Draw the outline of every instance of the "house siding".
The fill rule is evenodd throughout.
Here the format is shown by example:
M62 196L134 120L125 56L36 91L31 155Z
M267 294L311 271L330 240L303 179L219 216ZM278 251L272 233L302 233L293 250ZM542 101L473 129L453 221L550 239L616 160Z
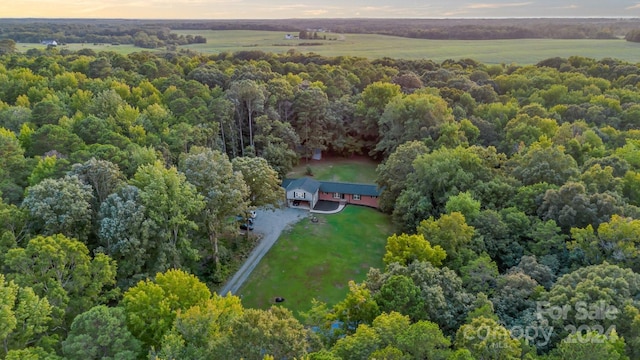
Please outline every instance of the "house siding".
M287 196L285 197L289 200L287 201L290 202L296 200L306 201L309 202L311 207L313 208L317 202L318 201L318 197L317 193L314 194L309 192L302 189L297 189L297 188L291 190L287 192ZM304 193L304 198L300 197L296 197L295 198L294 193Z
M365 195L361 195L359 200L354 199L352 194L344 194L344 199L337 199L333 197L334 193L330 192L319 192L319 200L329 201L336 202L344 201L349 204L369 206L369 207L378 208L378 197Z
M318 181L308 178L301 178L299 179L284 179L283 186L287 191L287 202L290 207L295 199L308 202L312 209L319 200L368 206L378 209L378 196L380 191L375 184L365 184ZM305 194L304 198L295 195L300 195L301 191ZM358 199L354 199L354 195L359 195Z
M378 197L371 196L365 195L361 195L360 200L357 200L353 199L352 195L349 195L350 202L351 204L355 204L369 206L371 207L378 208Z

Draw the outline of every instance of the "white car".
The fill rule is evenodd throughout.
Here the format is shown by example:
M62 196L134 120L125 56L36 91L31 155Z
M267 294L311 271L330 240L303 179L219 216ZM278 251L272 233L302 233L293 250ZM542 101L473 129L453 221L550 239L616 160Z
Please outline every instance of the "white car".
M248 214L251 219L255 219L257 216L257 212L255 210L252 210L248 211Z

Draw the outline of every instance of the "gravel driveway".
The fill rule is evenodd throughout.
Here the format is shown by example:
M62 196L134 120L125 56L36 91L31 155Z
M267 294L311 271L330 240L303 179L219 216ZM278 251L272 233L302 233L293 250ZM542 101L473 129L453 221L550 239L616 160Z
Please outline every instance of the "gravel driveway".
M254 232L262 235L262 238L241 267L225 285L219 291L219 295L225 295L229 292L236 294L239 289L263 257L278 239L282 231L288 226L295 223L308 216L309 212L305 210L289 208L282 208L274 211L257 209L257 216L254 221Z

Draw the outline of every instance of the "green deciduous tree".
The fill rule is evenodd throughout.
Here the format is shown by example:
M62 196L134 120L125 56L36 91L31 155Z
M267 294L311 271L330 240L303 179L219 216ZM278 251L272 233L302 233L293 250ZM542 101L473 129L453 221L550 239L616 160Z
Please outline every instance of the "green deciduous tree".
M528 326L533 322L535 318L532 314L535 308L535 301L543 289L534 279L520 271L515 270L502 275L497 280L497 285L492 300L495 307L495 311L504 326L511 328L515 326L520 326L524 327Z
M481 203L474 198L469 191L450 196L445 205L446 212L450 214L457 212L463 215L465 219L472 221L477 217L480 212Z
M197 250L193 248L191 239L189 237L188 230L198 229L194 219L204 206L204 202L202 196L198 194L194 186L188 182L183 174L173 167L167 169L162 163L157 162L153 164L140 166L130 183L140 189L140 202L145 208L146 219L145 224L149 229L151 237L155 238L156 244L153 253L149 255L154 259L155 266L153 271L163 271L170 267L178 267L191 264L199 258Z
M254 148L253 125L254 121L253 118L255 114L260 112L263 110L265 101L265 91L259 84L252 80L246 79L231 82L227 95L237 107L238 114L242 117L241 122L247 119L249 134L249 147ZM242 125L240 125L240 134L242 134Z
M249 195L250 205L254 207L258 207L275 208L279 207L284 199L284 190L280 185L281 180L278 178L278 174L271 168L265 159L257 157L237 157L232 160L233 170L241 173L243 178L249 189Z
M340 358L345 360L368 359L375 350L379 349L380 339L374 328L366 324L361 324L352 335L339 339L333 347L332 352Z
M459 349L465 348L470 351L472 356L479 359L496 360L516 360L521 358L522 350L518 341L511 338L510 332L505 328L492 319L486 318L481 316L473 319L471 322L460 327L456 334L455 346Z
M539 116L530 116L526 114L518 114L515 118L511 119L506 125L505 130L506 139L504 148L510 153L518 149L518 147L523 145L528 146L539 140L541 136L546 136L547 138L551 138L556 134L558 127L556 120L547 118L542 118Z
M576 161L569 155L565 154L564 148L552 145L551 141L543 136L540 141L531 145L523 156L518 158L514 158L515 164L513 170L513 175L525 185L530 185L543 182L560 186L573 177L578 175L578 170Z
M497 264L500 271L503 271L517 264L524 253L524 248L523 243L528 242L527 234L530 229L530 220L524 213L515 208L504 208L499 212L492 210L483 210L473 222L478 238L484 243L484 249Z
M16 43L14 40L10 39L4 39L0 41L0 55L10 54L16 52Z
M603 222L609 221L612 215L617 214L622 214L623 210L619 203L618 199L607 193L599 194L587 194L583 183L568 182L556 190L551 189L546 192L541 205L538 210L538 215L544 220L554 220L566 234L571 228L576 227L583 228L589 225L597 226Z
M120 308L110 308L103 305L99 305L77 316L72 323L68 336L62 343L62 349L64 356L68 359L109 359L136 360L141 353L141 344L129 331L126 326L124 310Z
M224 358L255 360L262 360L265 355L270 355L275 359L292 358L301 358L307 353L309 345L308 339L310 335L309 331L298 321L288 309L274 306L267 310L247 309L231 323L230 334L227 338L227 354Z
M178 311L184 311L195 305L204 303L211 297L211 293L205 284L201 282L194 276L179 270L169 270L164 273L157 273L155 280L149 280L141 281L136 285L125 292L121 303L125 310L127 327L136 338L142 342L147 350L151 347L158 347L164 335L172 327Z
M293 126L299 136L301 145L304 149L303 157L309 158L315 149L325 149L327 144L327 132L328 128L327 111L329 103L326 93L321 89L316 86L310 86L296 93L293 104L294 115Z
M20 349L37 343L41 336L48 330L51 319L51 307L46 298L41 298L35 294L30 287L20 287L12 281L6 283L4 275L0 274L0 345L2 346L0 354L6 354L13 349Z
M28 347L28 348L17 350L12 350L7 353L5 360L62 360L64 359L52 353L47 351L40 347Z
M124 176L117 165L109 161L103 160L98 160L94 157L82 164L74 164L72 168L71 174L77 176L83 182L93 188L93 194L99 206L108 196L116 191L120 186L124 185Z
M533 223L529 235L532 241L527 244L530 252L534 255L540 257L554 257L557 259L564 259L566 256L566 243L567 236L563 234L561 229L554 220L550 220L546 221L537 221Z
M356 104L354 128L363 142L363 148L367 151L372 150L377 144L380 134L378 126L381 117L389 101L401 93L399 85L386 82L375 82L367 86L361 93L360 98Z
M580 179L585 185L588 192L593 193L603 193L609 191L613 193L618 193L622 191L623 180L613 175L614 171L613 167L609 166L602 167L600 164L596 164L588 168L580 175Z
M567 336L572 327L577 328L588 320L590 315L597 325L605 330L613 325L620 330L620 337L633 339L634 328L622 322L626 317L621 315L628 304L637 308L631 299L637 298L640 294L640 275L630 270L605 262L598 265L585 266L559 278L547 293L542 294L542 300L547 302L541 303L539 313L548 321L550 326L561 330L554 333L552 339L554 344ZM568 308L567 312L560 317L550 315L549 311L557 306ZM601 309L595 313L596 309Z
M394 275L401 275L410 278L420 290L424 308L419 312L421 316L420 320L428 320L434 322L447 334L453 334L458 327L462 324L473 301L473 296L465 291L462 285L462 281L455 272L447 268L437 268L427 262L414 262L405 267L395 263L390 265L384 273L377 269L371 269L367 275L366 286L375 297L384 284Z
M82 240L87 239L93 214L92 207L93 196L91 187L82 183L76 176L68 176L62 179L46 179L27 189L27 194L21 206L29 211L31 226L36 233L51 235L61 233Z
M499 273L497 265L485 252L479 256L460 268L460 275L465 289L471 293L477 293L481 292L487 295L491 295L495 289Z
M413 282L410 278L402 275L396 275L389 278L375 295L374 298L381 311L389 313L395 311L407 316L413 320L422 318L421 312L424 307L421 291Z
M48 178L57 179L64 177L64 175L68 173L70 163L67 159L54 155L51 156L37 157L37 162L31 173L28 177L28 182L31 186L35 185Z
M118 264L117 273L118 285L123 288L127 288L149 275L149 271L155 267L155 259L150 258L157 243L150 240L145 221L145 207L141 204L140 191L137 187L129 185L121 188L116 193L109 195L101 205L98 215L98 244L97 251L103 252L113 258Z
M45 100L41 101L34 105L31 116L31 120L35 125L40 126L49 124L53 125L57 124L59 119L65 115L64 109L62 107L60 102L51 100Z
M449 358L450 350L449 352L450 340L444 336L438 325L432 322L423 320L414 323L405 328L396 338L396 347L413 358L420 359L431 358L435 360Z
M441 148L430 153L418 156L413 163L414 171L407 176L406 187L397 199L393 217L396 225L409 232L415 231L419 223L430 216L445 213L445 205L450 196L456 195L460 192L469 191L475 195L475 187L498 179L499 175L491 168L500 166L500 156L491 149L482 150L476 147L466 148L458 147L454 149ZM497 194L487 194L487 198L491 197L494 202ZM478 197L483 204L484 198Z
M32 156L37 155L42 156L54 150L59 154L66 156L69 156L80 150L84 149L85 145L81 138L80 138L69 129L58 125L49 125L49 124L39 128L28 137L29 146L26 149L26 156Z
M332 348L333 353L343 359L437 359L442 360L447 359L450 354L450 342L442 333L436 324L428 321L419 321L411 324L408 317L395 312L381 314L374 319L372 325L361 324L355 333L338 340Z
M380 140L375 148L376 152L380 153L387 157L400 145L408 141L424 139L436 134L434 132L437 126L453 119L451 110L446 103L440 96L425 92L402 96L398 95L389 101L379 121L379 134Z
M443 214L436 221L432 216L425 220L421 221L416 231L423 236L436 246L442 247L445 251L448 258L448 262L454 261L459 255L460 251L469 245L474 234L474 228L466 223L464 215L458 212L453 212L450 214Z
M4 198L13 203L18 202L21 196L20 188L25 185L27 166L27 161L24 155L24 151L15 133L0 126L0 192Z
M20 286L33 288L36 295L47 298L50 303L54 308L52 313L54 325L66 327L76 315L87 310L96 304L111 300L114 294L111 289L115 282L116 264L108 256L98 253L92 259L87 248L82 242L68 238L63 235L52 236L38 236L30 240L26 247L11 249L7 254L5 261L8 271L8 278L12 279Z
M333 306L329 314L329 319L333 321L339 320L342 333L350 334L354 332L360 324L370 324L373 320L380 312L379 308L366 284L357 284L353 281L349 281L349 292L345 299Z
M294 150L300 142L298 135L293 128L290 123L271 118L272 117L264 115L256 118L256 128L255 141L256 155L265 158L272 168L277 171L280 178L284 178L298 161L298 155Z
M429 148L421 141L411 141L400 145L385 161L378 166L376 170L377 178L377 183L382 192L379 198L379 204L382 211L387 212L392 212L395 206L395 202L407 185L407 176L414 171L412 163L419 156L429 152Z
M202 148L193 148L188 155L185 155L181 162L181 169L188 180L204 198L205 206L200 218L202 229L206 232L208 239L209 252L214 260L215 271L219 271L219 248L218 241L221 235L226 232L234 232L238 229L235 221L228 221L238 215L245 216L249 203L249 188L245 183L242 173L238 171L234 172L233 167L227 156L218 151Z
M611 333L603 334L596 331L591 331L584 333L580 332L568 335L551 353L549 357L551 360L570 359L599 360L629 360L625 353L625 340L617 335L616 331L612 329Z
M8 250L21 244L27 234L27 224L28 214L24 209L11 204L6 204L0 197L0 267L3 265L5 256Z
M422 234L414 235L403 234L399 235L394 234L387 239L386 250L383 260L387 266L393 263L398 263L405 266L415 261L427 261L436 266L440 266L442 262L447 256L447 254L440 245L432 246L425 238Z
M109 89L98 93L93 97L87 108L88 113L104 120L110 119L114 119L120 109L125 106L126 103L115 89ZM113 120L110 121L113 123Z
M640 265L637 260L640 255L640 220L636 220L617 215L613 215L610 221L601 223L598 227L596 232L590 224L585 228L571 228L572 241L567 245L570 250L580 252L576 255L583 258L585 264L593 265L602 263L604 261L633 269L635 272L640 271Z
M232 334L232 323L243 315L244 309L238 297L233 295L221 296L213 293L213 297L186 310L178 313L172 331L166 334L162 340L162 345L157 353L157 357L162 359L169 358L194 359L211 358L224 355L226 342Z

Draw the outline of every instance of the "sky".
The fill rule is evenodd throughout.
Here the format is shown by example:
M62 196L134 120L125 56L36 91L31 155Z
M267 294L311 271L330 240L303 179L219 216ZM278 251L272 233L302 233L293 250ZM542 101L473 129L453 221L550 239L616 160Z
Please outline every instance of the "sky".
M211 0L0 0L0 18L117 18L140 19L276 19L299 18L499 18L530 17L640 17L640 0L489 0L485 2L468 0L369 0Z

